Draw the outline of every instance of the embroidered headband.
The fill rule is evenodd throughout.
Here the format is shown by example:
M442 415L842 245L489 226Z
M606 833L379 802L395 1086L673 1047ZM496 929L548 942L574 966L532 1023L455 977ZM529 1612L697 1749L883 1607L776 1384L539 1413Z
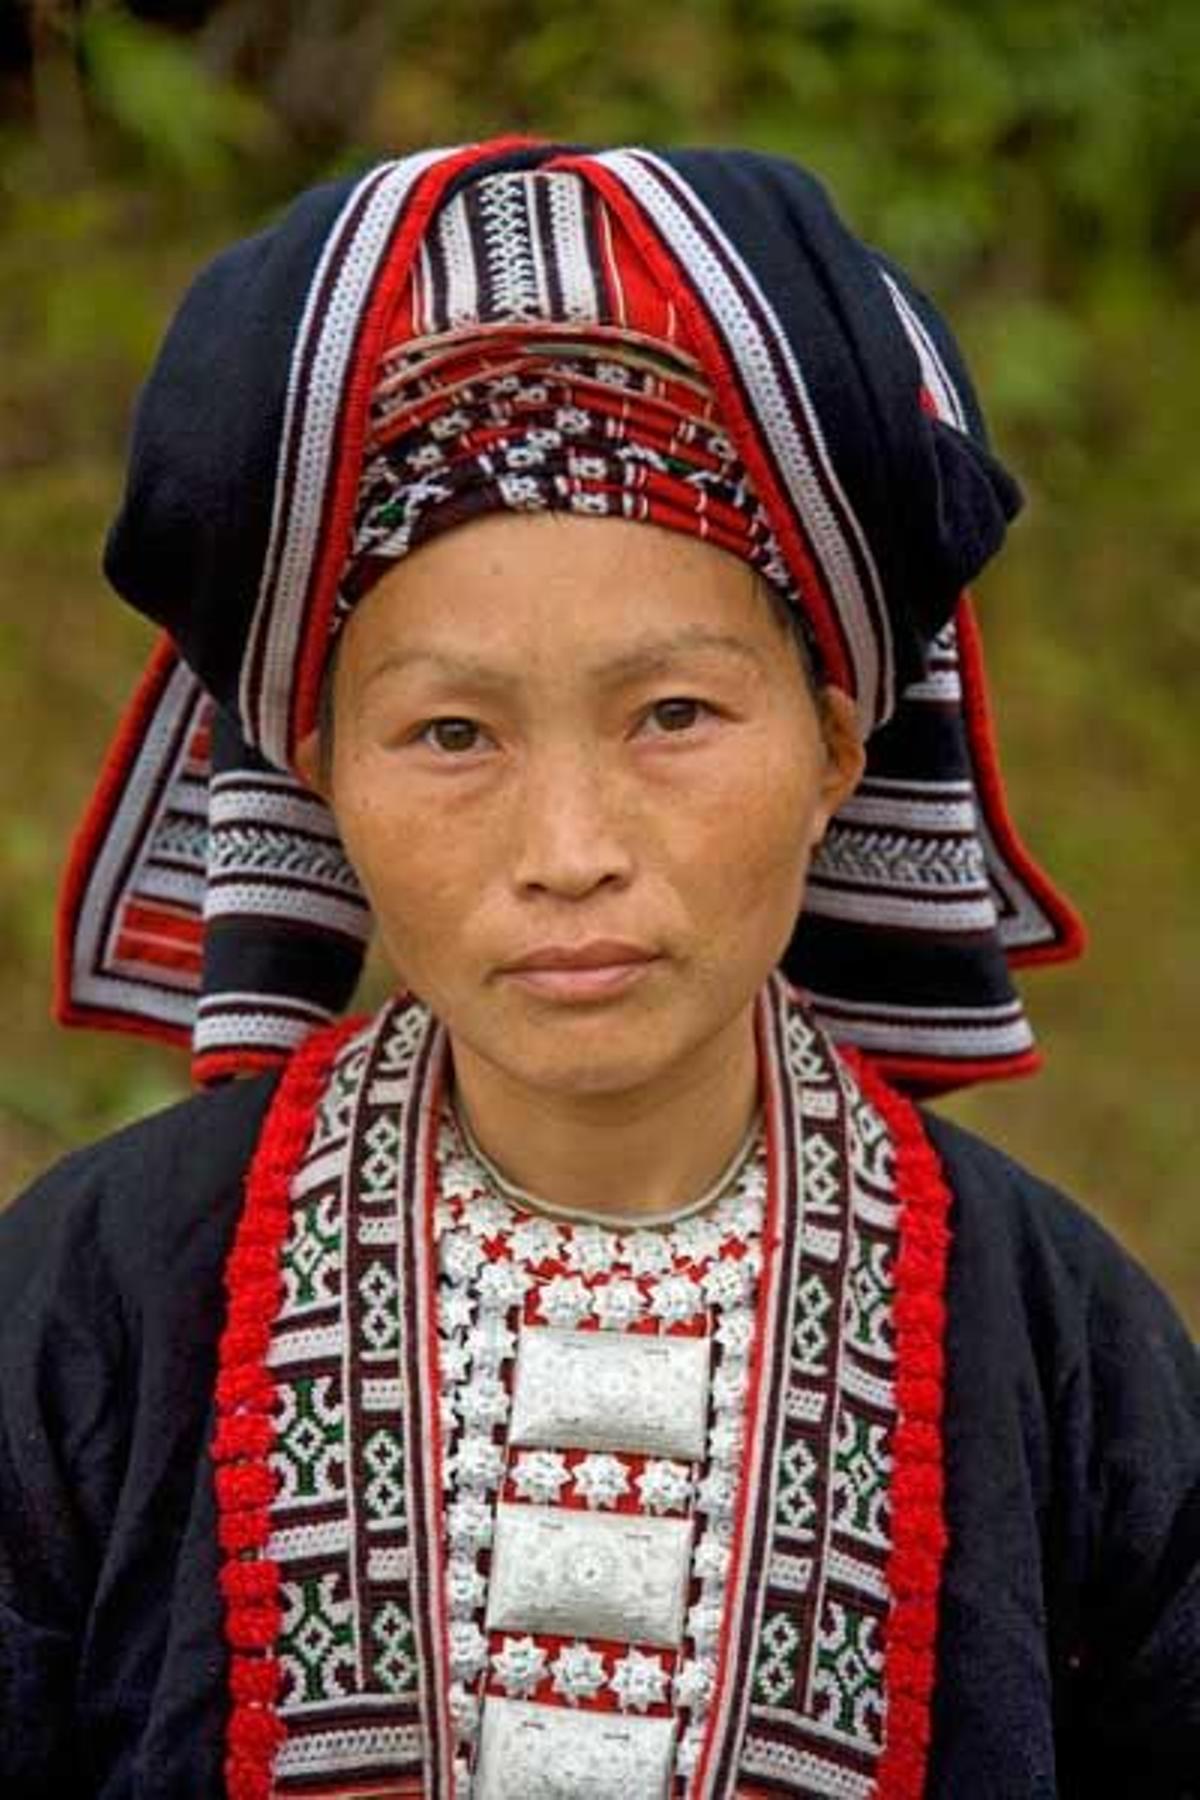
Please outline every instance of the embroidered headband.
M370 432L355 514L350 562L339 588L338 612L348 611L385 569L436 533L495 510L553 511L645 521L700 537L740 557L773 583L807 630L807 615L766 514L716 413L715 399L696 363L679 348L631 337L568 335L555 325L462 336L385 356L372 404Z
M829 829L784 966L837 1037L864 1045L896 1079L924 1089L1032 1069L1037 1059L1009 966L1077 955L1082 935L1074 915L1022 850L1008 819L988 725L982 663L965 586L1000 544L1018 492L987 450L981 417L953 339L906 277L846 231L814 178L784 160L744 152L571 152L552 145L502 140L457 151L420 153L301 197L275 227L217 257L185 297L139 405L126 496L109 541L106 569L118 592L165 628L75 844L60 914L58 1009L64 1021L141 1031L191 1044L200 1080L277 1059L350 998L370 924L366 905L325 806L287 771L297 740L314 725L321 676L339 613L359 591L383 516L359 502L378 475L392 528L420 530L419 469L398 471L381 444L389 390L421 407L421 383L467 348L463 378L486 386L514 333L562 333L567 356L623 339L611 367L630 371L633 344L696 369L715 400L720 477L746 489L717 523L802 607L828 676L853 695L869 742L867 777ZM581 479L639 517L674 504L696 461L693 441L680 469L660 471L627 455L588 477L542 466L546 479ZM638 417L625 445L661 450ZM423 397L446 420L443 392Z

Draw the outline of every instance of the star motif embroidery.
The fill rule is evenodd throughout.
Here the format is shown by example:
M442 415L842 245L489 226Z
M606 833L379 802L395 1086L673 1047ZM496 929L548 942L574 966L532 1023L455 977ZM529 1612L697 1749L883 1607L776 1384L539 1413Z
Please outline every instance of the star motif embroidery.
M683 1509L686 1505L691 1491L691 1477L687 1466L667 1460L650 1460L635 1483L640 1491L643 1507L655 1514Z
M556 1277L545 1284L540 1290L538 1297L542 1316L550 1326L562 1329L574 1329L590 1311L592 1302L590 1291L578 1277Z
M439 1366L443 1383L447 1385L456 1385L466 1378L469 1368L471 1359L466 1346L459 1337L450 1338L442 1337L439 1342Z
M744 1260L724 1257L705 1271L701 1279L701 1286L706 1300L710 1306L732 1307L744 1303L749 1297L753 1284L753 1273Z
M447 1509L447 1534L453 1546L475 1551L491 1542L493 1527L492 1511L487 1503L475 1495L465 1495L453 1501Z
M584 1275L594 1275L607 1272L615 1261L618 1241L613 1233L597 1226L584 1225L571 1228L567 1234L565 1256L569 1266Z
M509 1400L507 1390L499 1379L491 1375L475 1374L470 1381L459 1390L457 1397L457 1409L468 1426L486 1429L504 1420L507 1415Z
M665 1323L684 1323L691 1319L703 1306L701 1292L695 1281L685 1275L670 1275L657 1284L651 1296L650 1311Z
M621 1330L627 1329L642 1312L644 1303L641 1293L633 1282L624 1280L612 1280L594 1290L592 1297L593 1308L602 1328Z
M672 1246L676 1256L698 1262L718 1254L722 1240L721 1227L710 1218L697 1217L680 1221L671 1231Z
M471 1490L489 1490L499 1484L504 1468L504 1448L489 1437L476 1433L466 1435L448 1465L459 1486Z
M452 1616L456 1618L469 1618L476 1608L482 1604L486 1594L486 1580L472 1562L462 1556L452 1556L449 1561L447 1569L447 1600Z
M468 1350L478 1370L492 1372L514 1355L516 1344L515 1334L507 1325L502 1315L490 1313L481 1316L479 1322L469 1333L466 1341Z
M626 1468L615 1456L604 1454L590 1454L582 1459L574 1471L576 1489L591 1507L613 1506L619 1497L629 1489L629 1477Z
M616 1663L610 1685L617 1695L623 1709L643 1713L652 1705L659 1704L664 1700L667 1677L666 1671L657 1657L644 1655L632 1647L624 1658Z
M605 1679L603 1655L580 1642L564 1647L554 1663L553 1690L574 1706L582 1699L589 1699L603 1686Z
M547 1652L535 1644L531 1636L519 1639L506 1637L503 1650L493 1655L492 1664L495 1675L509 1696L530 1697L546 1675Z
M485 1254L478 1240L469 1233L461 1230L453 1230L445 1234L439 1247L439 1260L442 1273L455 1283L468 1282L474 1276Z
M448 1332L469 1328L472 1323L474 1315L474 1302L465 1289L458 1288L443 1289L439 1297L439 1311L442 1328Z
M537 1218L522 1220L512 1231L510 1240L513 1257L531 1266L557 1258L560 1248L560 1234L558 1228L548 1220Z
M728 1356L737 1357L747 1353L753 1339L754 1327L754 1314L748 1307L735 1307L726 1312L716 1327L715 1336Z
M506 1312L519 1303L531 1282L531 1277L511 1262L502 1261L489 1264L480 1271L475 1284L481 1308L487 1311Z
M569 1472L563 1457L558 1451L536 1450L519 1455L514 1468L512 1478L515 1491L524 1499L543 1504L557 1502L561 1487L569 1480Z
M690 1711L707 1705L712 1695L714 1684L713 1666L710 1659L689 1659L680 1663L675 1674L673 1689L676 1704Z
M671 1268L672 1262L671 1249L666 1237L652 1231L639 1229L625 1236L621 1242L621 1255L635 1275L661 1274Z
M743 1431L741 1419L732 1417L719 1420L712 1426L708 1438L709 1454L714 1463L729 1464L736 1462L741 1450Z
M448 1701L450 1717L456 1736L461 1739L472 1739L478 1728L480 1706L477 1697L460 1682L451 1682L448 1691Z
M487 1638L473 1621L453 1620L450 1624L448 1636L451 1674L466 1681L474 1680L487 1661Z

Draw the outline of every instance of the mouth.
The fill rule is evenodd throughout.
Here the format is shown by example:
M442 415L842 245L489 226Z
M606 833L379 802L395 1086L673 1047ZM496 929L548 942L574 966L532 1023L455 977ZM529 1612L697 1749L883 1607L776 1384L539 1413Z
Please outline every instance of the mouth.
M571 948L547 947L502 970L505 979L533 994L549 1000L570 1001L604 1000L622 994L646 978L662 958L638 946L612 942L603 942Z

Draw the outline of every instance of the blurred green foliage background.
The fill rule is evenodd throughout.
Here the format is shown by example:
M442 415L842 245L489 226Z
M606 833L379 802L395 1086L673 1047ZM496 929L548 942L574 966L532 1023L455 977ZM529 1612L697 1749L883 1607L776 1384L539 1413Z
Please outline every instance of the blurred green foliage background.
M516 129L578 142L728 142L791 153L821 173L855 226L907 264L951 315L972 361L1000 448L1026 485L1030 507L980 597L1014 811L1026 837L1089 917L1093 949L1082 967L1032 976L1025 986L1049 1065L1036 1080L948 1102L950 1109L1095 1207L1200 1321L1198 889L1200 846L1195 714L1200 685L1200 332L1200 8L1191 0L478 0L230 0L129 4L0 6L0 701L8 732L0 770L0 964L7 1001L0 1050L0 1191L9 1192L57 1153L181 1092L185 1070L166 1050L60 1032L47 1019L54 891L69 835L148 642L147 628L106 596L97 568L102 534L118 494L130 404L172 306L203 256L264 220L299 186L380 155Z

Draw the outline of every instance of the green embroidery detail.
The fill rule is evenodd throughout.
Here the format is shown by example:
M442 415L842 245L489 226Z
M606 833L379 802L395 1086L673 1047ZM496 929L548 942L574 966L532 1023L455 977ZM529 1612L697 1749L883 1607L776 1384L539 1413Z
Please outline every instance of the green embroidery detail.
M890 1465L884 1428L845 1408L839 1422L834 1464L833 1487L837 1528L855 1537L887 1548L887 1508Z
M849 1287L850 1302L846 1327L846 1340L849 1345L877 1358L890 1358L894 1352L894 1334L892 1322L893 1278L891 1247L884 1242L860 1243L856 1244L856 1254Z
M821 1374L826 1368L829 1346L829 1327L827 1322L833 1303L826 1284L815 1272L806 1277L800 1284L797 1292L792 1339L792 1350L799 1372L805 1374Z
M375 1671L382 1685L391 1693L398 1696L415 1691L417 1687L417 1668L413 1627L408 1615L397 1601L389 1600L379 1607L372 1622L371 1633L376 1649Z
M801 1642L801 1633L792 1616L782 1610L767 1616L762 1628L753 1679L753 1695L756 1700L769 1706L781 1706L792 1700L797 1678L797 1655Z
M364 1143L365 1154L359 1165L363 1203L368 1204L396 1197L399 1168L400 1146L400 1129L397 1121L390 1113L378 1116L365 1134Z
M843 1734L878 1742L881 1735L882 1719L881 1688L882 1664L876 1619L830 1600L826 1606L816 1650L813 1694L825 1703L818 1710L824 1722Z
M340 1209L336 1195L326 1195L318 1204L298 1211L284 1250L283 1271L287 1286L285 1306L288 1312L335 1300L338 1294L342 1261L342 1237Z
M786 1447L780 1459L780 1481L777 1496L776 1525L799 1538L811 1538L816 1515L814 1485L818 1472L818 1462L807 1441L798 1438Z
M331 1377L298 1377L279 1391L283 1409L277 1447L286 1466L280 1471L288 1500L330 1497L344 1490L345 1436L344 1418Z
M339 1599L335 1592L337 1578L332 1573L287 1582L284 1586L285 1610L285 1629L281 1639L281 1657L297 1691L290 1696L293 1705L339 1698L353 1691L355 1667L352 1609L349 1599Z
M364 1446L364 1461L371 1477L366 1483L364 1497L373 1524L402 1528L406 1521L406 1503L402 1444L396 1433L388 1428L380 1428L371 1433Z

